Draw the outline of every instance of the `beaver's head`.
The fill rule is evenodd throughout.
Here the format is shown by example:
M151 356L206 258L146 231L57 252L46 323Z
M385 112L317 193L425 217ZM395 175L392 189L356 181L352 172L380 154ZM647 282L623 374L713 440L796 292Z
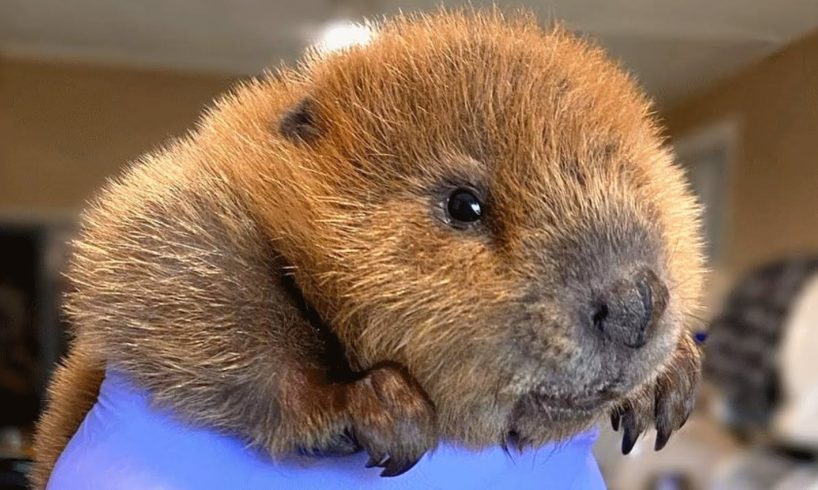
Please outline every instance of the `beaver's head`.
M241 175L280 253L290 262L297 285L340 339L353 366L362 368L387 359L403 363L425 388L436 407L444 435L477 444L501 439L517 406L535 401L555 437L588 425L597 414L651 378L668 357L696 306L700 285L698 209L659 133L648 103L631 79L599 50L558 28L544 31L528 20L502 20L498 15L444 14L431 17L395 20L379 28L370 44L315 57L298 69L255 84L236 100L235 132L248 142L242 164L254 167Z

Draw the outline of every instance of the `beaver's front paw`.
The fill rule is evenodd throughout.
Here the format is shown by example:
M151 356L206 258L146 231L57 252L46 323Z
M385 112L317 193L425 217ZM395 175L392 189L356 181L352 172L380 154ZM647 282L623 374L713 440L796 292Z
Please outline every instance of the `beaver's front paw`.
M611 420L614 430L618 430L621 424L623 429L622 450L624 455L630 452L639 436L652 422L657 430L655 445L657 451L665 446L672 432L682 427L693 409L695 402L695 390L701 375L701 356L700 351L691 338L683 337L670 360L661 370L655 381L638 392L614 408L611 413Z
M349 403L354 438L371 455L366 467L378 466L384 468L381 476L388 477L400 475L413 467L419 460L437 441L436 425L434 408L425 393L415 380L398 365L386 364L371 368L364 377L354 383L351 390Z

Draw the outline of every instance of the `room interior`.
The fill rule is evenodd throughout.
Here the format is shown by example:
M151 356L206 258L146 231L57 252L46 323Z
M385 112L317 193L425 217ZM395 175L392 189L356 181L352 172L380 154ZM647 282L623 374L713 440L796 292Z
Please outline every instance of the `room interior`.
M7 378L10 388L1 394L21 410L10 410L0 422L0 453L21 462L30 454L26 444L47 377L66 345L65 323L58 311L67 241L80 213L100 187L141 154L158 148L170 138L184 135L219 94L279 63L292 63L313 43L352 36L351 23L403 11L432 10L438 2L423 0L310 0L282 2L200 0L124 2L97 0L8 0L0 3L0 276L1 331L7 330L2 380ZM790 257L812 256L818 251L818 2L795 0L771 2L738 0L659 3L650 0L580 1L565 0L531 1L503 2L502 9L529 8L544 26L557 21L604 47L628 69L655 101L654 109L666 126L666 136L704 205L710 274L705 309L696 328L705 331L746 275L760 266ZM597 456L612 488L710 488L725 457L682 464L697 449L696 440L661 459L646 458L642 468L619 468L609 441L602 437ZM758 441L730 433L717 410L704 407L719 396L719 387L710 386L702 393L698 439L736 458ZM659 486L662 477L675 486ZM466 2L445 2L448 7Z

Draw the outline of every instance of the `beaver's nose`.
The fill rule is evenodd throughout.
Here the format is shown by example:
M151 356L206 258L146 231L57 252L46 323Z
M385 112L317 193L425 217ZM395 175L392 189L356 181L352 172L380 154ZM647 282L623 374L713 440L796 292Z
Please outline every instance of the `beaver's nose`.
M668 289L651 269L642 269L630 277L617 281L594 300L588 314L589 326L604 338L630 348L640 348L646 344L667 305Z

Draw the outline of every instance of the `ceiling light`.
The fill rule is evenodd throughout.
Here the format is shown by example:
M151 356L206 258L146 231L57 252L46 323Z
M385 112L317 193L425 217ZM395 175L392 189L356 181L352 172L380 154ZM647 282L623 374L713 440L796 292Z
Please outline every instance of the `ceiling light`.
M367 44L372 38L374 34L373 30L368 26L354 23L349 21L334 21L325 25L320 32L316 45L319 50L328 52L346 49L354 46Z

